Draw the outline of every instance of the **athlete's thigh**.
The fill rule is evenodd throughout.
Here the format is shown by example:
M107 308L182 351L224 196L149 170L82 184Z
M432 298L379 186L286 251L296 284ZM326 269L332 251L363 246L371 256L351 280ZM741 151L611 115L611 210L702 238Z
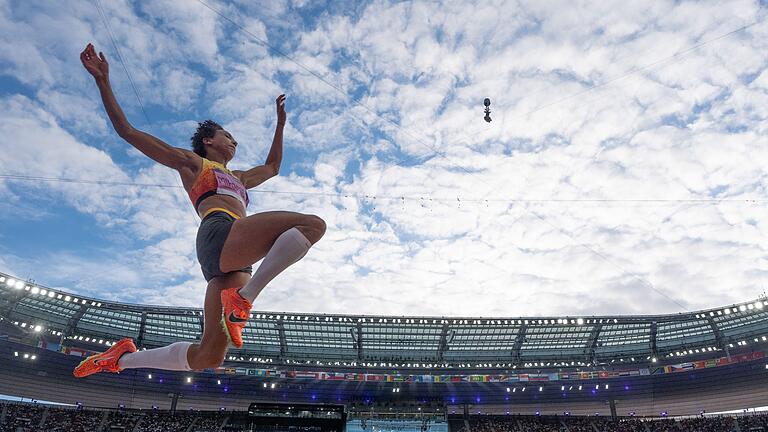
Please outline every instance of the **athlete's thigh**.
M204 325L203 334L200 345L202 350L208 352L217 352L226 351L228 343L227 337L220 323L222 315L221 290L234 287L240 287L246 284L250 278L249 274L241 272L234 272L224 276L213 278L208 284L205 297L204 310Z
M223 246L220 257L220 268L222 272L229 272L244 268L262 259L272 246L279 235L291 228L306 223L310 216L305 214L282 211L275 211L255 214L235 221Z

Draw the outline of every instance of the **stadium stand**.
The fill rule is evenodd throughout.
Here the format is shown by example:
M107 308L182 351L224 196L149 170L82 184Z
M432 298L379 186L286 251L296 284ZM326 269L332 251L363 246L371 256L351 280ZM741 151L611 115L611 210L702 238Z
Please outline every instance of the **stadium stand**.
M448 418L450 432L471 432L571 429L575 432L681 430L716 428L758 430L766 424L760 417L732 420L697 419L649 422L635 419L605 420L635 414L639 417L684 416L768 406L768 298L688 313L648 316L584 316L491 318L366 316L255 311L246 328L244 349L230 351L222 368L187 373L131 369L118 374L100 374L77 381L70 373L83 357L102 350L123 337L134 338L141 350L180 340L196 341L203 326L201 309L118 303L79 296L0 273L0 394L91 407L125 407L103 411L97 425L104 430L182 429L186 431L245 427L251 421L230 413L222 423L212 414L223 408L226 413L240 412L253 401L344 405L351 407L369 398L390 408L405 403L410 410L435 404L450 414L465 414L466 418ZM89 429L96 420L67 412L6 405L3 427ZM519 415L512 424L501 418L475 418L474 413L503 415L508 412ZM154 420L152 407L159 412L185 413L175 417L163 414ZM207 414L190 416L188 409Z

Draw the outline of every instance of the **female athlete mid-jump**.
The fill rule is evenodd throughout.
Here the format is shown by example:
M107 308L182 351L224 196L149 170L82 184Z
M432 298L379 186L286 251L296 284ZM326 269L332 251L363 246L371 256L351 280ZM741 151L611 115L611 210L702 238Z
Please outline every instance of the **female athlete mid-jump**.
M129 123L114 96L109 81L109 65L103 53L97 54L93 45L89 43L80 56L83 65L95 80L107 113L118 135L151 159L177 171L201 221L196 240L197 255L207 284L204 308L204 330L200 343L178 342L162 348L138 351L130 338L119 341L103 353L90 356L74 369L75 377L83 377L99 372L118 372L127 368L153 368L169 370L196 370L221 366L229 343L242 348L242 331L250 315L252 303L266 285L281 272L302 258L313 244L320 240L326 229L325 222L317 216L283 211L267 212L246 216L246 208L249 201L247 189L255 187L278 174L282 157L283 130L286 121L285 94L276 98L277 124L273 141L265 164L245 171L231 171L225 165L234 158L238 144L229 132L210 119L200 123L192 138L192 151L170 146L158 138L136 129ZM262 262L251 278L252 265L263 258Z

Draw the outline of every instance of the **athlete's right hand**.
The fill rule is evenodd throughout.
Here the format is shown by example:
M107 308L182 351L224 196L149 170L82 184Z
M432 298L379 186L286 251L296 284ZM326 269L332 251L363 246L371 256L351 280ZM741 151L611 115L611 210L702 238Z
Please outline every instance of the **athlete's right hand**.
M80 56L81 61L86 70L97 80L108 78L109 70L109 65L103 53L99 52L98 57L93 45L90 42L81 53Z

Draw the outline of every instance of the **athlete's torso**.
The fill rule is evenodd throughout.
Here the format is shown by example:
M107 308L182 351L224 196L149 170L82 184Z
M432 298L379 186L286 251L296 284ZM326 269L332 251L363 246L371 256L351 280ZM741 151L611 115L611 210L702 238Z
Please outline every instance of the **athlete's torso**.
M200 165L195 169L183 169L179 171L185 188L196 210L201 217L211 208L224 208L244 218L245 210L249 201L246 189L240 179L231 171L221 164L204 158L200 158Z

